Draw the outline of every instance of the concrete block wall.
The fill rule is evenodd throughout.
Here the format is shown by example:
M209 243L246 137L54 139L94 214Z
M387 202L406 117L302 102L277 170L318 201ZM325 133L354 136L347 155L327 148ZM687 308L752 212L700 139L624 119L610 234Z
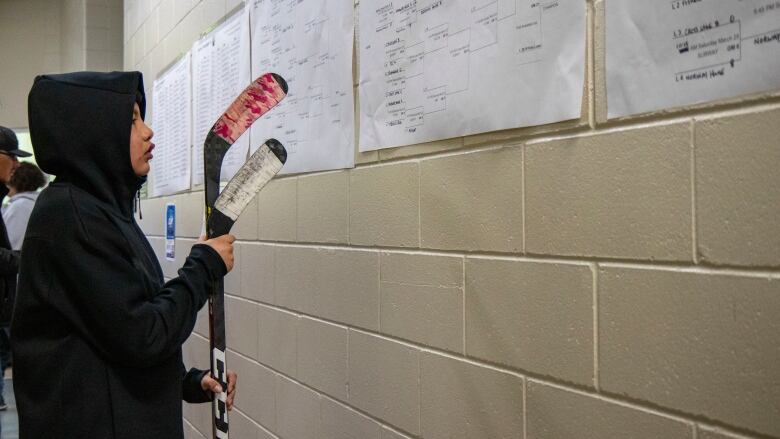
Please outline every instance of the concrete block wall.
M373 439L426 438L670 438L691 439L780 438L780 107L779 91L609 121L606 117L604 2L588 1L588 33L582 37L587 63L581 119L551 125L490 133L356 155L356 169L283 177L272 181L236 225L238 263L226 281L230 366L239 373L239 390L230 425L235 438L338 438ZM239 3L225 0L125 0L125 68L144 71L149 88L156 72L190 47L199 33ZM203 192L144 200L141 225L160 257L166 276L174 276L201 229ZM208 367L208 330L205 310L185 347L188 363ZM163 213L165 202L178 204L177 261L164 261ZM209 406L184 404L186 437L210 437Z
M99 71L121 70L123 66L123 27L122 23L123 7L122 0L2 0L0 4L0 59L2 63L2 73L0 77L0 124L21 131L26 131L28 126L27 97L36 75L88 70Z

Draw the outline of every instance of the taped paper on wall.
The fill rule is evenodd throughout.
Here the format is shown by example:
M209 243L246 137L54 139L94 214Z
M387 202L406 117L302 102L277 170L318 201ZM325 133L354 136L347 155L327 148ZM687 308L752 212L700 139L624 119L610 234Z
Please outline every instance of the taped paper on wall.
M354 167L354 106L352 73L354 24L352 0L320 0L294 1L253 0L250 4L252 74L257 75L267 71L275 72L287 80L289 87L287 99L252 126L252 139L276 138L284 145L289 156L281 173L294 173ZM251 153L259 146L260 142L253 142Z
M608 116L612 118L709 101L780 88L780 0L742 0L738 1L692 0L652 1L640 0L606 1L606 58L608 105Z
M250 82L249 18L246 10L241 10L193 45L192 51L193 87L193 159L192 186L203 185L203 147L206 136L218 117L226 110L233 100ZM222 181L228 181L246 160L249 147L249 133L240 138L233 144L224 158L221 175Z
M191 137L191 126L190 53L188 52L185 56L154 82L153 89L153 116L152 127L155 133L154 140L156 146L151 164L151 196L162 196L185 190L190 189L191 163L190 153Z
M579 0L556 0L537 2L514 0L432 0L399 2L361 2L359 27L360 107L360 150L364 151L405 145L492 131L557 122L580 117L585 69L586 2Z

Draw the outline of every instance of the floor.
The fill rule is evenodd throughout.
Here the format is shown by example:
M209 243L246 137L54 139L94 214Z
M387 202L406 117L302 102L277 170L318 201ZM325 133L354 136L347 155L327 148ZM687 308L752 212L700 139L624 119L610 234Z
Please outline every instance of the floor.
M13 390L13 379L6 378L4 383L5 387L4 392L5 401L8 406L8 409L4 411L0 411L0 439L18 439L19 435L18 420L16 408L16 403Z

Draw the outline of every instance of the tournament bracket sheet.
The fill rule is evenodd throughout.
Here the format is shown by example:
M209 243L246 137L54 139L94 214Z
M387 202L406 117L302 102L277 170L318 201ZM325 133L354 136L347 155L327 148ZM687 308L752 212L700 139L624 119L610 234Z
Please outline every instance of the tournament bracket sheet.
M293 173L354 167L354 106L352 73L354 25L352 0L253 0L250 5L252 65L252 77L268 72L278 73L287 81L289 88L287 97L271 111L256 121L251 128L252 152L268 138L275 138L285 146L289 157L281 173Z
M156 147L153 152L154 158L151 163L151 196L167 195L190 188L191 163L190 159L191 127L190 52L154 81L153 90L152 127L155 133L154 140Z
M212 126L250 82L249 43L249 16L243 9L238 12L194 44L192 49L193 111L193 153L192 186L202 185L204 181L203 150L205 139ZM229 149L223 161L221 176L221 181L229 181L246 160L249 147L249 134L239 137Z
M367 151L505 129L551 123L580 117L585 69L586 2L582 0L555 0L539 1L517 0L382 0L361 2L359 6L360 150Z
M734 1L712 0L621 0L606 2L606 53L608 112L610 118L703 102L780 88L780 0L744 0Z

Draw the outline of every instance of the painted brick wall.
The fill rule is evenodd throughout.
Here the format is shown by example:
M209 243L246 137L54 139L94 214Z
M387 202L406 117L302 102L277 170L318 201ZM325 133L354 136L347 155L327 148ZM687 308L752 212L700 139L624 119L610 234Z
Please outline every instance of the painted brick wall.
M356 169L279 178L267 186L236 227L238 263L227 279L229 366L240 374L237 404L231 418L233 437L368 439L429 438L647 438L720 439L780 437L780 91L607 122L604 62L604 1L588 1L587 76L581 119L552 125L484 134L356 155ZM200 32L240 3L234 0L125 0L125 68L143 70L150 88L155 73L191 46ZM173 276L201 229L202 192L144 200L142 226L159 255L164 253L163 211L166 201L178 204L177 261L160 260L167 276ZM202 368L209 364L205 310L186 346L187 361ZM209 407L185 405L185 430L188 438L210 437Z

